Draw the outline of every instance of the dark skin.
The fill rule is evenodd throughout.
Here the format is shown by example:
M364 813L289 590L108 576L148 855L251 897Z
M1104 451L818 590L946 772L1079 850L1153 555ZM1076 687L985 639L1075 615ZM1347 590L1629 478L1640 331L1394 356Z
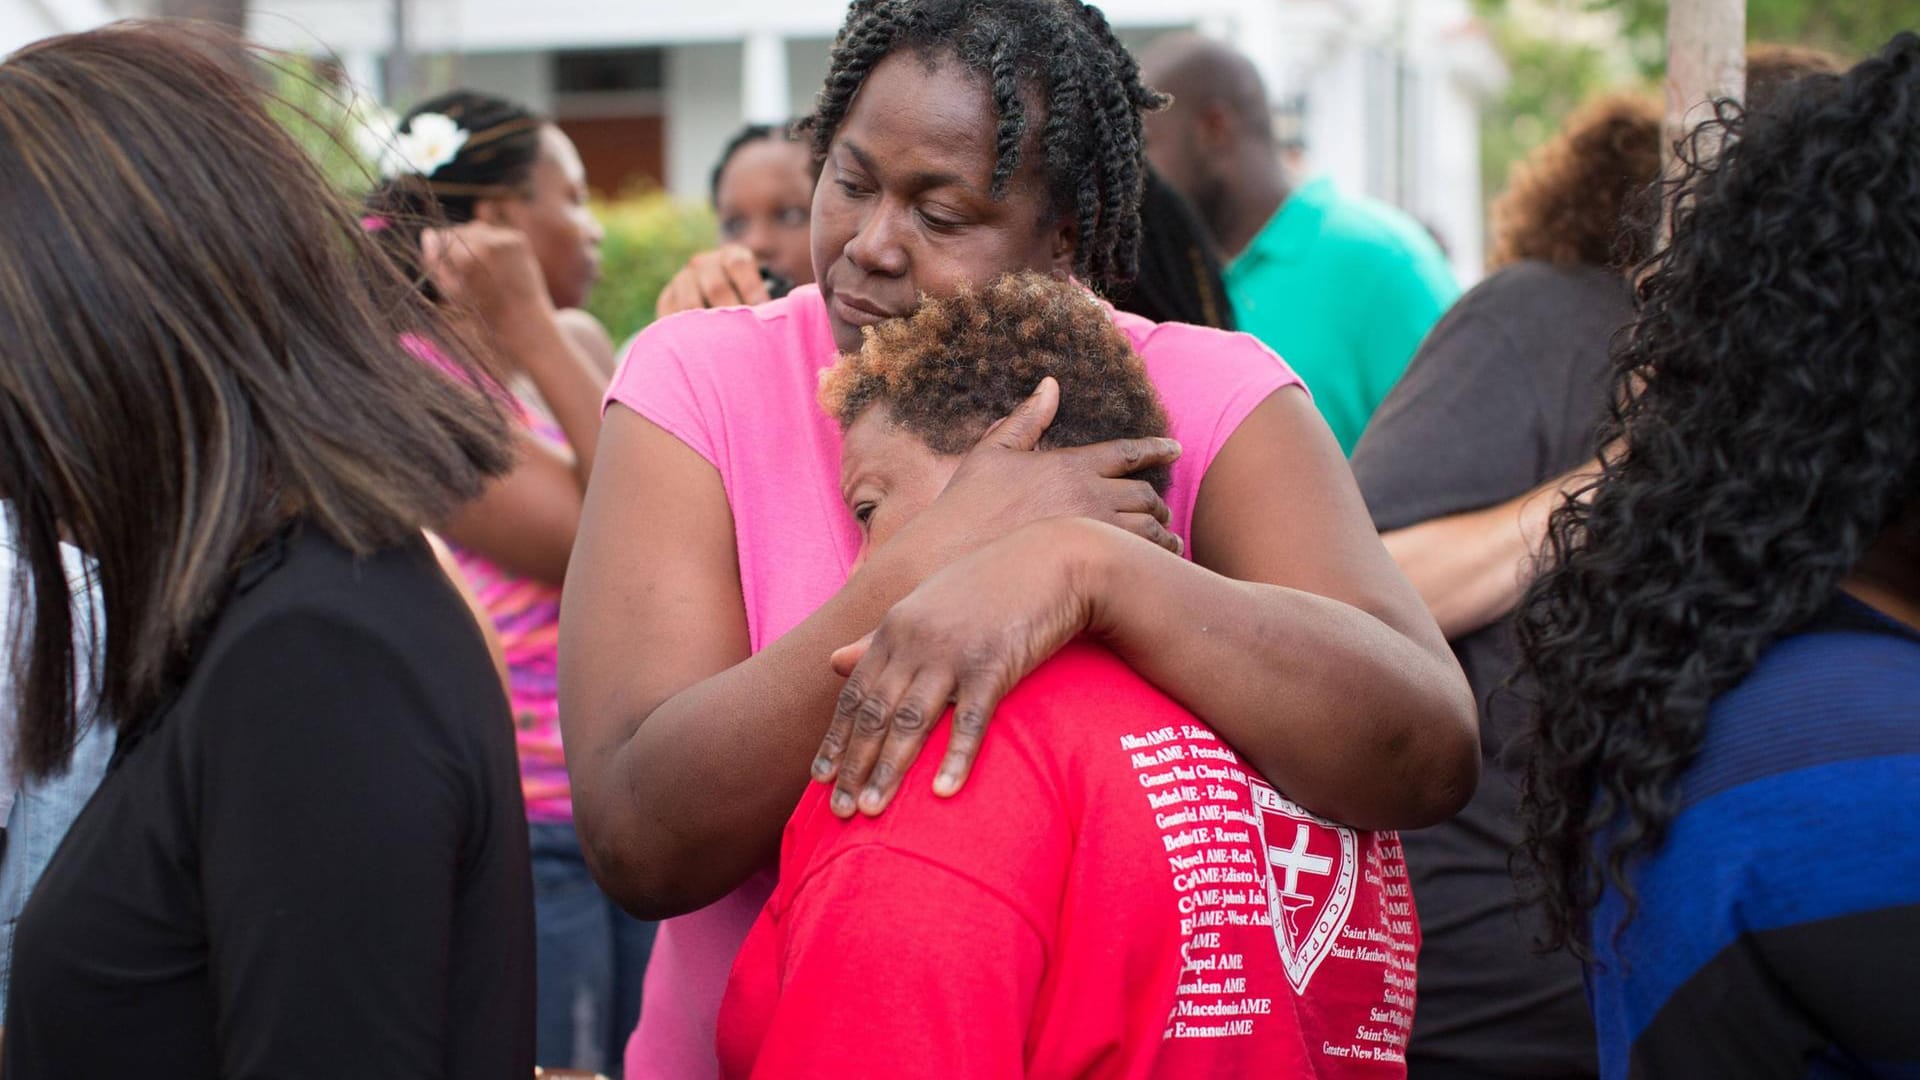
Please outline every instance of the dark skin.
M497 345L515 376L531 387L567 437L568 446L556 446L524 430L517 434L520 465L463 508L441 530L448 538L518 574L557 585L564 581L601 427L600 402L612 364L612 344L593 316L574 308L585 300L598 273L602 230L587 208L587 182L578 154L564 134L550 124L541 130L541 151L523 192L477 201L474 222L423 236L423 251L437 287L477 325L478 334Z
M1165 440L1136 440L1041 453L1031 450L1058 403L1050 383L964 457L940 496L870 557L839 593L788 634L751 657L727 499L717 471L680 441L624 408L611 408L601 442L606 468L589 492L562 620L562 694L577 821L595 877L633 912L661 918L709 904L770 861L829 725L860 732L893 763L917 746L946 695L903 700L944 679L960 687L965 717L1052 653L1083 609L1125 650L1152 640L1168 660L1131 656L1156 682L1202 714L1264 770L1359 824L1420 825L1451 813L1472 787L1478 758L1472 699L1438 631L1374 537L1337 447L1303 394L1283 390L1257 408L1213 464L1195 514L1195 550L1211 571L1172 556L1162 503L1128 474L1176 452ZM835 138L813 209L815 267L840 346L858 345L860 324L1013 269L1067 271L1076 239L1069 220L1051 212L1032 150L1003 200L990 197L996 118L984 83L947 59L896 53L875 67ZM859 741L848 749L834 780L853 793L899 774L861 768ZM845 687L826 657L879 627ZM1117 595L1129 589L1164 607L1151 613Z
M1251 62L1229 46L1185 31L1158 38L1141 56L1142 81L1173 96L1169 107L1143 117L1147 157L1155 169L1196 208L1228 259L1239 255L1279 209L1290 188L1275 142L1263 85Z
M1920 503L1907 508L1901 519L1879 536L1842 584L1842 588L1858 600L1920 631Z
M721 175L714 198L723 244L715 250L698 253L669 281L655 304L658 318L684 310L765 302L770 298L759 268L765 266L798 287L814 280L809 237L809 217L815 182L810 150L804 142L769 137L739 147Z
M777 137L756 140L738 148L722 173L716 189L715 210L722 238L752 250L758 262L798 286L813 281L809 234L810 210L815 183L810 151L804 142Z

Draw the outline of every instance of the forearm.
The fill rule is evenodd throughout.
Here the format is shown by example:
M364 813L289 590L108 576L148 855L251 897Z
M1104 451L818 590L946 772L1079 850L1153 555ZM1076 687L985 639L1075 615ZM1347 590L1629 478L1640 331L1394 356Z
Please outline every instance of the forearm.
M1455 640L1475 632L1510 614L1532 579L1550 515L1563 499L1565 491L1590 475L1587 470L1577 470L1547 482L1518 497L1490 507L1437 518L1381 534L1381 540L1428 607L1447 639Z
M680 915L717 900L777 857L781 831L803 791L843 682L827 663L832 651L869 633L887 609L918 583L924 572L908 550L878 555L816 613L762 651L676 693L646 712L605 760L582 764L575 773L576 812L598 880L628 909L645 918Z
M1418 592L1448 640L1456 640L1499 620L1514 608L1524 590L1532 547L1523 525L1522 499L1478 510L1439 518L1381 534L1381 541Z
M1298 801L1328 818L1363 828L1413 828L1443 820L1464 804L1477 778L1478 750L1473 700L1456 663L1359 608L1300 590L1233 580L1109 529L1069 522L1078 535L1066 541L1089 606L1089 629L1139 671L1218 731L1266 778Z
M551 309L514 318L500 330L500 341L518 367L532 380L548 410L565 435L574 456L574 470L583 491L589 479L599 441L605 380L565 333Z

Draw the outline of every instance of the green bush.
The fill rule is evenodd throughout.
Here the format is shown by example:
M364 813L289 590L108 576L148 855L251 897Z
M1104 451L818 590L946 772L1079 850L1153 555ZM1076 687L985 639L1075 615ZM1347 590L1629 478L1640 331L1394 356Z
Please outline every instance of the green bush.
M693 254L716 243L715 223L707 207L678 201L658 190L634 190L613 201L596 203L594 210L605 229L602 274L586 308L600 320L618 344L653 321L656 299L669 280Z
M656 299L670 278L697 252L715 245L717 235L711 212L704 206L677 201L656 188L635 188L612 200L595 202L594 211L605 228L602 275L587 306L619 343L653 322ZM268 62L269 110L313 158L331 183L350 198L358 200L374 182L373 169L365 157L359 131L365 121L356 110L377 110L377 105L356 99L331 78L324 66L310 59L273 53Z
M266 101L268 111L312 158L335 189L358 201L375 181L372 165L364 156L358 135L365 118L356 114L356 108L371 109L373 103L357 99L327 66L313 58L284 53L262 52L261 59L269 92Z

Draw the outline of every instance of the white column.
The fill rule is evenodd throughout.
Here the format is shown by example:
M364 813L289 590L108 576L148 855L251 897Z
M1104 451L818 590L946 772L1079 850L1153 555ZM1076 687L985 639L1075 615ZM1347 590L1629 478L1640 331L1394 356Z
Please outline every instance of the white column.
M357 94L371 101L378 100L382 82L382 62L380 56L370 49L354 48L339 54L345 76Z
M787 54L784 39L778 34L765 31L748 33L744 45L742 96L745 120L752 123L777 123L787 120L790 109L790 92Z
M740 93L745 82L743 50L732 42L701 42L671 46L667 56L666 129L666 162L668 190L677 197L703 203L709 198L709 176L723 145L739 126L746 107Z

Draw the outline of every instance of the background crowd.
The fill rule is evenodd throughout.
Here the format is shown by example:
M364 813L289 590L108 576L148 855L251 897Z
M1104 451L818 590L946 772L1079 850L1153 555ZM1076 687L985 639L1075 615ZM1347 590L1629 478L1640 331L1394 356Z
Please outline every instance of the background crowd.
M0 468L10 659L1 675L12 793L0 866L5 1075L527 1075L535 1065L641 1078L731 1075L1900 1076L1920 1064L1911 967L1920 921L1920 239L1920 38L1902 33L1869 58L1756 43L1744 92L1670 144L1658 101L1632 88L1597 93L1514 168L1493 208L1488 275L1462 294L1436 238L1412 216L1294 167L1257 67L1224 41L1181 31L1129 52L1096 9L1070 0L857 0L810 116L739 130L711 169L714 236L657 293L654 325L620 343L588 312L605 238L576 146L547 116L477 90L435 95L373 131L371 182L343 195L269 111L254 57L224 36L136 23L38 43L0 62ZM1181 1023L1206 980L1162 808L1203 804L1259 827L1243 853L1272 912L1214 944L1285 1017ZM1139 754L1171 732L1240 786L1148 804ZM1297 882L1359 866L1334 900Z

